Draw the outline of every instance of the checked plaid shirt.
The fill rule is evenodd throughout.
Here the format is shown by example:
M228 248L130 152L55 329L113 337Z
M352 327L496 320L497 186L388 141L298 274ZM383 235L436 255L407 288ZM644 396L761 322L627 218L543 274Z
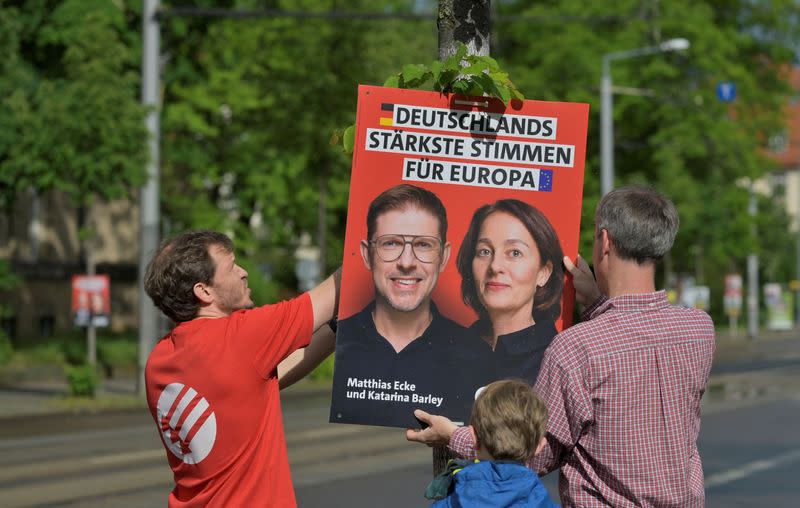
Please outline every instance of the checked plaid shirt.
M663 290L655 293L624 295L609 299L603 297L583 312L591 319L559 333L546 352L535 387L549 409L548 446L527 465L542 475L561 467L559 489L563 506L666 507L704 507L703 473L696 442L700 426L700 401L706 387L715 347L713 324L707 314L698 310L670 306ZM461 427L451 437L450 448L460 455L471 456L474 452L474 437L470 427Z

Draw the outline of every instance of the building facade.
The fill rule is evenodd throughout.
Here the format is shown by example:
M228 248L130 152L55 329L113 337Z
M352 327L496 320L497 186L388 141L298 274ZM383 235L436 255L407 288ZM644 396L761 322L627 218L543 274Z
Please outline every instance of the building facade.
M109 274L111 306L110 330L117 332L136 328L137 321L138 206L132 200L123 199L107 202L97 201L90 207L79 207L65 194L55 191L40 195L32 191L19 195L10 214L0 214L0 259L8 261L12 270L22 281L15 289L0 292L0 301L5 310L0 319L0 324L15 345L33 338L48 337L74 328L71 306L71 285L72 275L87 273L87 256L94 259L96 274ZM92 240L85 240L88 231L93 231Z

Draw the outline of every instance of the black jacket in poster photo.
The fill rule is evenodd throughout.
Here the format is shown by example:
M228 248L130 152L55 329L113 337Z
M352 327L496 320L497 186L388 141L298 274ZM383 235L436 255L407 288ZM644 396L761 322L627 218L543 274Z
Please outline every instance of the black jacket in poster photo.
M374 302L357 314L338 323L336 354L330 421L337 423L352 423L406 428L419 426L413 415L413 409L421 409L430 413L445 416L456 422L468 422L476 390L495 378L492 349L485 342L463 327L441 315L432 304L433 320L423 334L399 352L377 331L372 316Z
M499 336L497 340L493 354L494 370L491 380L508 379L519 379L532 386L535 382L539 372L544 353L558 332L553 321L544 319L538 319L535 324L521 330ZM479 322L475 322L467 331L476 336L481 336Z

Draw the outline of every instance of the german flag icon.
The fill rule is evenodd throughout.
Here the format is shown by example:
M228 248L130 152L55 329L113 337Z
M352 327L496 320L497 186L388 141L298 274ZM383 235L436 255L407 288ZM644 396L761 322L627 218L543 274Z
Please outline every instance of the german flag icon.
M381 116L379 122L380 126L393 126L393 116L394 104L382 103L381 106Z

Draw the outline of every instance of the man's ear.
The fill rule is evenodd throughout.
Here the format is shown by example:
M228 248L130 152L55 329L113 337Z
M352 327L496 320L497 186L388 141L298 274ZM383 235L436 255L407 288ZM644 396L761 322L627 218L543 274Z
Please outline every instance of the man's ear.
M547 443L546 437L542 437L534 453L534 456L537 455L543 450Z
M214 298L212 293L206 285L202 283L198 282L193 286L193 290L194 294L198 300L204 304L209 304L213 302Z
M604 257L609 254L612 248L613 242L607 230L603 228L600 232L600 241L601 253Z
M360 250L363 262L368 271L372 271L371 262L369 243L367 240L360 240Z
M451 252L451 246L450 242L445 242L443 249L439 268L438 270L440 273L444 271L450 256Z

